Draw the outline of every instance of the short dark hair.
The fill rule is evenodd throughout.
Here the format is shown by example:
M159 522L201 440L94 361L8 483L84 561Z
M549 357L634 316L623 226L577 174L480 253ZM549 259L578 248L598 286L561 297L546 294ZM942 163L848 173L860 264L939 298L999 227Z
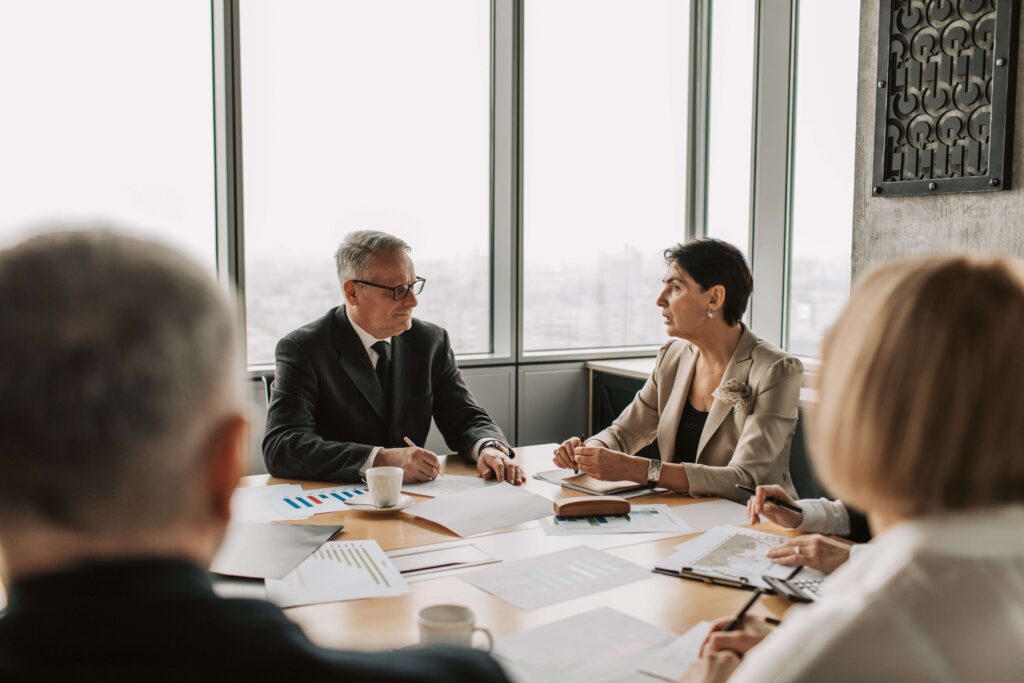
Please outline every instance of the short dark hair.
M713 286L720 285L725 288L726 292L722 313L724 320L731 325L738 323L745 312L753 287L752 274L744 256L736 247L724 241L711 238L700 238L684 243L680 243L664 251L664 256L668 265L675 264L684 271L705 291Z

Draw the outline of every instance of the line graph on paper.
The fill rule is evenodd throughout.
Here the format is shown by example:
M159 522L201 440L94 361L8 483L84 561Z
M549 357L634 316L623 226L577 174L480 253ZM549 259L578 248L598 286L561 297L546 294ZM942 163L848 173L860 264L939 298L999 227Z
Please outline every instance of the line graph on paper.
M777 536L752 533L736 533L728 537L701 556L692 561L692 567L710 570L714 572L745 576L762 576L776 566L772 560L766 557L766 552L781 541Z

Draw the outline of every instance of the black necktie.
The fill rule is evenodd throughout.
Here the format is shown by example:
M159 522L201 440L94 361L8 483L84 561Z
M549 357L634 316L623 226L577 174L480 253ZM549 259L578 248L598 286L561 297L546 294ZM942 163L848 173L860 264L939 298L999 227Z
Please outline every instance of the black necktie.
M372 345L372 349L377 353L378 357L376 368L376 374L386 400L389 392L390 354L391 350L390 343L383 341L378 341Z

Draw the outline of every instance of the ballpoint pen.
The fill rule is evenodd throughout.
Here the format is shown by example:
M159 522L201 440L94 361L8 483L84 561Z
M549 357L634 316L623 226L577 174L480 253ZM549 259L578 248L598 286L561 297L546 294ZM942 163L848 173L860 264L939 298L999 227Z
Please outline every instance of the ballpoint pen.
M785 509L798 513L803 513L803 509L795 505L782 500L774 496L767 496L766 500ZM736 484L735 487L752 495L756 495L756 491L754 488L741 484Z
M404 436L403 439L406 444L410 447L415 448L419 448L408 436ZM438 468L437 476L444 478L445 474Z
M761 588L757 588L734 618L723 630L726 631L732 631L737 629L741 624L746 615L749 610L764 592Z

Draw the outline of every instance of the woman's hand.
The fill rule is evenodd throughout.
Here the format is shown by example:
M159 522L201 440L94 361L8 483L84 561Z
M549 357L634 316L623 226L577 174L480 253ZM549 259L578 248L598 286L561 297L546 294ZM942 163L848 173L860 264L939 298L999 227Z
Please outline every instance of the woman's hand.
M850 545L840 541L818 534L800 536L790 539L767 551L766 555L777 563L786 566L807 566L827 574L831 573L848 560L850 552Z
M617 481L626 480L642 483L646 482L649 460L646 458L633 456L620 452L597 446L580 446L575 448L574 453L575 461L581 471L597 479L609 481Z
M574 436L569 438L556 448L553 453L553 462L560 468L570 468L575 469L577 466L575 458L574 450L584 445L579 438Z
M730 631L724 631L725 627L732 621L734 617L723 617L714 622L708 635L702 644L700 652L702 657L725 651L729 651L741 656L758 644L773 631L774 627L769 624L762 618L749 616L744 618L740 628Z
M791 504L796 503L780 485L761 485L756 488L756 493L749 498L747 502L748 516L751 524L757 524L762 517L782 527L794 529L798 527L803 519L803 514L788 510L767 500L771 496Z
M724 651L702 657L689 668L679 683L720 683L726 681L740 664L740 659L736 654L730 651Z

